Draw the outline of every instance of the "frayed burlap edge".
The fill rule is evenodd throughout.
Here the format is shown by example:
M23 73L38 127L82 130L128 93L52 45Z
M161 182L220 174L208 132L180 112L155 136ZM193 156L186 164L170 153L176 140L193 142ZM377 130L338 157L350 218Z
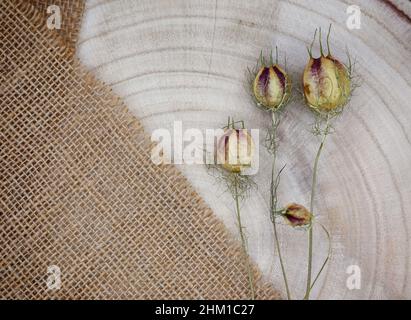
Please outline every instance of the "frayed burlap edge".
M47 7L54 5L59 7L61 11L62 19L61 29L55 29L54 32L61 37L62 37L65 42L67 47L71 48L73 55L76 47L77 40L81 25L81 23L85 6L85 1L81 0L28 0L38 12L38 13L43 15L45 20L48 18L47 13Z
M73 72L78 73L93 90L99 91L101 96L106 97L111 97L109 103L113 109L113 112L127 124L128 134L131 138L130 141L136 141L143 138L148 141L150 140L144 133L141 125L118 97L113 94L111 89L101 82L95 79L88 71L84 69L76 58L73 58L73 49L64 45L62 40L57 38L54 33L50 32L46 28L44 20L44 15L36 11L34 7L23 1L19 1L7 4L24 16L27 22L31 24L33 29L38 29L36 32L40 33L48 42L50 46L57 50L60 59L71 61ZM184 192L185 196L190 198L195 205L194 207L203 223L209 225L211 230L216 233L212 237L219 238L230 247L230 255L223 258L237 260L240 264L244 259L241 249L237 241L228 235L227 231L222 222L218 220L202 199L193 189L189 183L183 176L175 166L168 166L161 169L164 176L171 177L175 177ZM261 280L261 276L256 267L254 266L255 278L258 285L257 298L278 298L278 294L274 292L269 284L262 284ZM10 295L5 293L8 287L14 284L7 284L7 276L4 283L2 280L2 293L7 297L17 297L28 298L24 295ZM43 295L36 296L35 294L31 297L42 298L47 298L51 296ZM126 295L125 298L138 298L140 295ZM241 298L234 293L233 296L227 296L226 299L237 298ZM162 298L162 295L148 297L153 299ZM70 296L61 296L57 295L58 298L70 298ZM177 294L174 298L187 298ZM130 150L137 147L129 144ZM146 147L150 147L150 142L146 142ZM246 274L236 274L240 278ZM196 270L199 272L207 272L207 270ZM76 298L90 298L90 296L78 297ZM98 293L94 297L101 297ZM115 296L125 297L122 295L112 295ZM216 296L210 295L211 299Z

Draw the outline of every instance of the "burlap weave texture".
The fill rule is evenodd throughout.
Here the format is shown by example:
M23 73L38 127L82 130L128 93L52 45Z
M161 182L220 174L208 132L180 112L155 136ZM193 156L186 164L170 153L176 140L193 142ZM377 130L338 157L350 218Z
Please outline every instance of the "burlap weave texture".
M173 299L177 298L236 299L249 297L246 269L240 247L230 237L223 226L176 168L172 166L155 166L150 159L151 144L137 120L127 112L127 108L106 86L96 81L72 56L76 19L58 35L45 27L44 15L27 1L12 1L0 0L0 7L0 196L0 298L48 299ZM48 266L56 265L61 271L61 287L57 290L49 290L46 284ZM279 297L272 288L257 281L257 298L268 299Z

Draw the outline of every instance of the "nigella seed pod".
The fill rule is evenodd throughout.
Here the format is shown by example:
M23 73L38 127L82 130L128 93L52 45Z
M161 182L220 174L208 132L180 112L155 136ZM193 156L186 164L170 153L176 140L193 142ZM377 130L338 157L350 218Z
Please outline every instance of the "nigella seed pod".
M305 100L310 107L320 112L329 112L337 110L345 106L349 100L351 92L351 79L349 70L338 60L331 55L328 41L329 33L327 37L328 53L326 56L323 52L321 40L321 30L320 32L320 44L321 56L318 58L313 58L311 54L312 44L309 50L310 58L305 68L303 75L303 87Z
M254 144L252 138L246 129L236 129L230 128L225 130L224 134L219 139L217 145L217 158L218 164L220 164L227 170L234 173L240 173L247 168L251 167L254 150Z
M313 216L312 213L307 210L304 206L294 203L293 203L286 206L282 213L282 215L288 224L294 227L299 227L308 226L311 224Z
M330 56L322 56L318 58L310 58L310 59L304 71L303 79L304 93L305 99L309 106L320 111L331 111L344 106L348 102L350 94L350 77L344 65L334 58Z
M261 67L256 76L253 83L253 95L258 104L268 109L278 109L284 105L289 99L291 92L291 82L290 78L284 70L277 64L273 64L273 65Z

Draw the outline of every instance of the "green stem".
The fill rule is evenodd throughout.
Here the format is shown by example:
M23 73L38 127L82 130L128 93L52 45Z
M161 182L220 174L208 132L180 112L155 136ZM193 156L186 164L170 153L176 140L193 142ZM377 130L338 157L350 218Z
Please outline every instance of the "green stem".
M311 193L310 206L310 211L313 215L315 192L317 183L318 165L321 153L323 149L328 132L329 126L329 117L327 116L326 124L325 129L322 134L322 138L321 143L317 152L314 164L313 173ZM311 278L312 276L312 264L313 242L313 225L312 223L309 229L308 250L308 263L307 274L306 293L304 299L309 300L311 288L312 288Z
M278 234L276 222L277 203L276 190L276 184L277 176L275 172L277 147L278 146L274 145L273 152L272 172L271 185L271 203L272 221L275 240L276 248L278 252L281 269L284 282L286 290L287 298L289 300L291 300L291 296L290 292L284 264ZM272 111L272 140L275 144L276 138L276 132L278 123L277 122L275 111Z
M275 238L276 246L278 252L279 258L280 263L283 277L286 290L287 298L289 300L291 300L291 296L290 292L284 264L282 256L280 244L278 236L277 228L276 223L276 218L274 217L272 221L273 225L274 234Z
M247 265L249 283L251 295L251 300L255 300L254 279L252 268L249 259L248 255L247 242L244 234L243 229L240 212L240 208L239 199L237 175L236 174L234 184L235 192L234 196L236 205L237 221L240 235L243 249Z
M328 251L327 256L322 265L314 280L311 285L311 289L313 288L316 282L321 274L323 270L327 264L331 256L331 238L330 234L324 225L320 224L320 225L324 231L327 237L328 243Z

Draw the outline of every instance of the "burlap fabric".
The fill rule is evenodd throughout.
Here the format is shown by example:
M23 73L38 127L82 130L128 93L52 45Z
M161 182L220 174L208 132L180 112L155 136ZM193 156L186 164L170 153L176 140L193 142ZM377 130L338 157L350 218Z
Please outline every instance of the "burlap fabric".
M138 122L106 86L96 81L71 55L77 21L73 19L58 35L47 29L43 13L37 12L31 1L0 1L0 202L0 298L47 299L182 299L239 299L249 297L247 273L242 252L237 242L231 239L224 227L175 167L154 165L150 159L151 144ZM48 266L57 266L61 271L61 288L47 286ZM263 299L278 298L277 292L257 280L257 297Z
M76 43L78 34L81 24L81 20L85 5L85 0L28 0L37 10L39 14L45 15L47 12L47 8L52 5L56 5L60 8L62 17L61 22L61 29L53 29L57 34L64 39L67 47L73 49L73 54L75 47Z

